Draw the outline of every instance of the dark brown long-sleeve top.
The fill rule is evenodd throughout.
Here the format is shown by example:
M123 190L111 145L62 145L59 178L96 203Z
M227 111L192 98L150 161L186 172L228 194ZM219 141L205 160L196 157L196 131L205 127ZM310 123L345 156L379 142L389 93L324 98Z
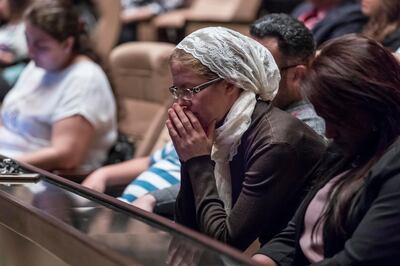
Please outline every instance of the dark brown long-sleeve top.
M306 186L309 180L305 178L306 174L317 161L325 150L325 143L314 131L299 120L265 102L258 101L253 113L251 125L242 137L238 152L230 163L232 190L232 208L229 217L225 212L223 204L218 194L214 177L214 164L210 156L202 156L193 158L182 164L181 173L181 186L176 205L176 221L240 249L246 249L258 236L261 243L265 243L286 226L305 193Z

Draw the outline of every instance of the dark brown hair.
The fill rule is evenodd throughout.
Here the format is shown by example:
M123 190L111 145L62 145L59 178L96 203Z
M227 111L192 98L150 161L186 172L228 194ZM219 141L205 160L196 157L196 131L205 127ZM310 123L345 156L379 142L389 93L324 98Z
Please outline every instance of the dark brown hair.
M302 63L308 62L315 54L316 46L313 36L310 30L306 28L304 24L287 14L281 13L272 13L264 16L255 21L250 27L250 32L251 36L260 39L271 37L276 38L277 40L279 51L283 57L286 65Z
M12 19L16 18L18 19L22 18L25 11L28 7L31 2L31 0L8 0L10 9L11 17Z
M331 232L343 233L347 215L352 212L353 205L361 188L366 174L369 170L373 163L377 161L400 133L400 65L391 53L374 40L352 34L329 41L323 45L317 57L312 61L303 84L303 89L320 116L337 125L346 124L346 128L357 128L357 121L348 118L357 114L362 114L368 124L376 127L372 141L362 147L358 147L359 153L354 155L356 162L348 173L339 179L330 192L330 200L326 210L320 219L325 222L326 229Z
M400 0L379 0L379 9L374 14L370 16L367 24L364 28L363 33L367 36L372 38L380 42L382 42L386 36L397 30L400 26Z
M73 52L77 54L85 54L95 61L99 63L99 58L95 52L91 49L88 34L85 32L83 23L80 19L78 14L71 1L67 0L36 0L28 9L25 15L25 19L48 34L57 41L62 42L68 38L73 36L74 40Z
M9 17L8 21L14 20L18 20L22 19L23 15L25 11L28 7L31 2L31 0L7 0L8 2L9 7L10 11L10 19ZM5 21L4 21L5 23L7 22Z

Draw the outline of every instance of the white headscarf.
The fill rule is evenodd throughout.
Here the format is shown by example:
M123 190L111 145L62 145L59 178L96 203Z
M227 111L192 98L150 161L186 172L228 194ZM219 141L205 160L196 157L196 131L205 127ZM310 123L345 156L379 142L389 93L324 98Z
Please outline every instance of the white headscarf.
M279 70L270 52L260 44L252 39L232 30L221 27L208 27L196 31L192 33L185 38L177 45L176 49L181 49L190 54L213 72L217 74L218 76L244 90L235 102L228 113L222 126L216 129L216 137L212 149L211 158L216 163L214 171L218 193L225 206L225 210L230 213L232 201L231 190L231 179L229 163L236 154L242 135L249 127L251 120L251 116L255 108L257 96L266 101L273 99L277 92L279 85L280 77Z

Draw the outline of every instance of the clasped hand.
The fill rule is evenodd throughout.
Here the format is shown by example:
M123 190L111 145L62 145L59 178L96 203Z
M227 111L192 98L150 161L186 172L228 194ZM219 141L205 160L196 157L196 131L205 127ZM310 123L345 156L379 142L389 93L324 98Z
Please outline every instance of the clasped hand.
M198 156L207 155L211 154L211 150L214 138L215 128L215 120L208 127L206 132L195 115L189 110L184 110L178 103L174 103L168 111L168 119L166 123L170 136L174 144L176 150L179 156L180 160L185 161Z

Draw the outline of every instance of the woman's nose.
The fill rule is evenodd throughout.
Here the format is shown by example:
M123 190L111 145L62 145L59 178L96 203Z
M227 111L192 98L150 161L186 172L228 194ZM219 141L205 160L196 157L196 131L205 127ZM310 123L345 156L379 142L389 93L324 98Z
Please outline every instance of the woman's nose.
M191 105L191 101L189 100L184 99L180 97L174 101L179 104L182 107L187 107Z

